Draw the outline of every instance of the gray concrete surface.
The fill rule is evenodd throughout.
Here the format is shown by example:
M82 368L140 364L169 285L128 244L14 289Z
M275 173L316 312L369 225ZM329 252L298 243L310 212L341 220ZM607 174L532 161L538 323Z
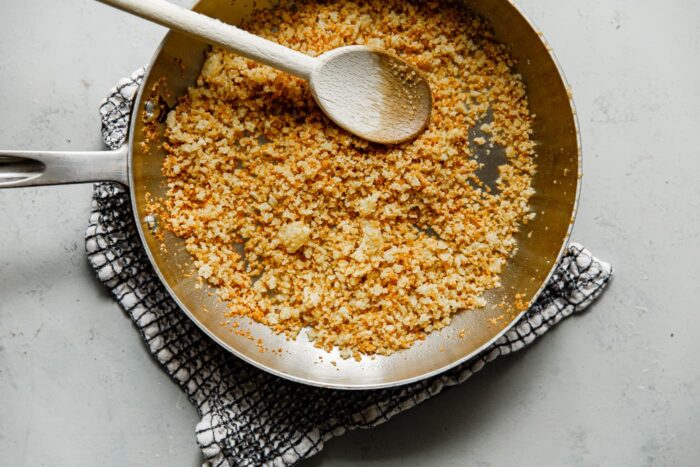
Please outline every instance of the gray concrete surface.
M383 465L416 464L494 466L507 465L635 466L699 465L700 392L698 284L700 209L700 129L700 4L693 0L587 0L519 0L521 7L538 24L555 48L575 92L585 149L585 184L574 238L616 266L617 278L590 313L567 321L530 350L496 363L474 379L375 430L350 434L329 444L309 465ZM82 237L87 220L91 186L0 191L0 464L18 466L194 466L202 462L192 435L197 416L178 390L148 357L130 323L94 277L85 260ZM117 78L146 63L164 30L118 13L91 0L2 1L0 33L0 148L89 149L100 148L97 104Z

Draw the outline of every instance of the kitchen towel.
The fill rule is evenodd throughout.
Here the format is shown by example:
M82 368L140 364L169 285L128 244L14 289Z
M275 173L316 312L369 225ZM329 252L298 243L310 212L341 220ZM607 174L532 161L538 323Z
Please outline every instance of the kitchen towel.
M181 311L162 285L149 262L134 225L128 191L118 184L98 182L94 188L92 211L86 234L86 247L89 259L99 278L108 288L133 321L149 351L196 407L202 419L196 426L197 441L209 465L218 466L292 465L323 450L324 442L349 430L376 426L453 386L462 383L498 357L520 350L533 342L566 317L586 309L603 290L611 277L612 268L578 244L570 244L549 282L537 301L514 327L491 346L473 359L440 375L401 387L367 391L347 391L323 389L294 383L269 374L238 359L210 339ZM131 106L145 73L142 69L120 81L100 107L104 140L108 147L115 149L126 142Z

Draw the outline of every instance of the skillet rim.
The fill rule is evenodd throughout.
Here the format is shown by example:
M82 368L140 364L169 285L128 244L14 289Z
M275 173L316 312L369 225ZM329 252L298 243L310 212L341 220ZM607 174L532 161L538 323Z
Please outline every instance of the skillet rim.
M578 211L582 184L582 146L580 125L572 93L567 93L577 146L577 181L571 216L566 232L562 239L560 248L544 280L538 289L532 296L525 309L512 317L508 324L482 345L471 352L437 369L415 376L382 383L359 384L341 384L314 380L294 375L268 366L248 357L218 337L191 312L172 289L158 267L154 256L149 248L142 223L138 217L139 212L136 194L133 167L134 146L136 142L134 136L139 114L146 91L146 86L155 62L159 59L166 44L176 32L169 31L159 44L145 69L142 83L136 96L132 108L129 129L128 150L128 177L130 200L137 232L141 243L152 266L164 288L190 320L212 340L232 354L257 368L279 377L293 382L321 388L353 391L382 389L402 386L439 375L477 356L505 334L517 323L539 297L551 278L568 244ZM560 63L541 31L512 0L502 0L510 6L527 24L537 35L539 40L545 48L565 89L571 89ZM198 0L191 8L196 11L206 0Z

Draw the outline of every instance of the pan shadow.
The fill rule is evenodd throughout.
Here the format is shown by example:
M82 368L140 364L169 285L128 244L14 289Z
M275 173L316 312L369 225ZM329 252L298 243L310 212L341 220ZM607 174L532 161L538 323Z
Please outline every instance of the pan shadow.
M360 462L408 459L419 452L436 450L449 439L459 439L467 443L480 431L485 429L486 421L508 416L508 406L521 403L512 395L513 388L506 383L513 380L513 372L527 360L527 350L493 362L471 379L408 411L373 429L353 431L328 442L325 450L301 464L311 467L333 464L333 460L347 462ZM519 391L524 393L535 390L536 379L532 378L523 378L518 381ZM378 451L375 446L382 446Z

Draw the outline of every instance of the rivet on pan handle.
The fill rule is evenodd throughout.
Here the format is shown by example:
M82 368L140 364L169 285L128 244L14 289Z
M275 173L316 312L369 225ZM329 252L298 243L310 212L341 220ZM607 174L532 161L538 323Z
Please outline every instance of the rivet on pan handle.
M22 151L0 150L0 188L6 188L69 184L105 181L112 181L127 185L128 181L127 161L128 151L127 145L112 151L86 151L82 152L68 151Z

